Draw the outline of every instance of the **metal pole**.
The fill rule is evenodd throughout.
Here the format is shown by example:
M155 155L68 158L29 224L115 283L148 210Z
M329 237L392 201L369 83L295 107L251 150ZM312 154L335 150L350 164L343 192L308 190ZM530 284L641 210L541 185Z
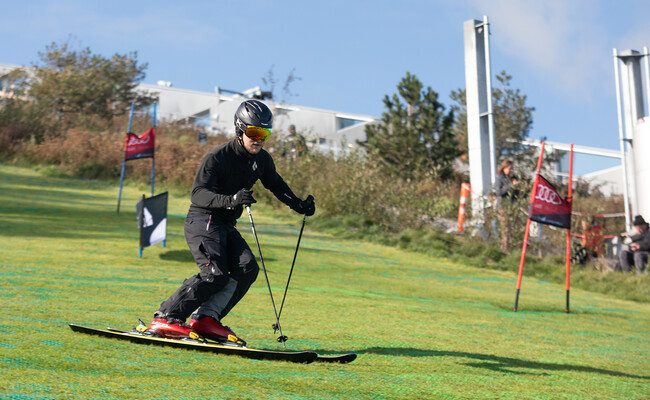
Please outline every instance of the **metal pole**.
M484 40L485 56L485 70L486 86L487 96L486 94L487 106L488 132L489 140L490 162L491 170L490 172L491 184L494 185L496 178L495 144L492 99L491 72L490 49L490 43L489 39L490 31L488 18L485 14L483 17Z
M133 122L134 110L135 105L134 100L131 104L129 117L128 126L128 133L132 133L132 126Z
M152 157L151 177L151 195L153 198L154 194L155 178L155 157Z
M248 214L251 227L253 234L258 250L259 255L267 285L273 308L276 320L276 324L273 325L274 331L280 331L280 336L278 337L278 341L283 343L286 347L286 343L287 337L283 335L276 306L274 300L270 283L262 254L253 219L251 210L250 205L246 205L246 209Z
M290 271L287 282L282 300L280 309L278 315L278 320L281 316L286 297L289 285L297 256L298 250L300 245L301 239L304 229L307 217L306 215L303 216L302 225L299 234L297 243Z
M643 51L643 64L645 67L645 89L646 111L647 115L650 115L650 59L649 61L650 55L648 52L648 48L644 46Z
M151 194L152 198L154 196L155 188L155 145L154 148L154 153L152 156L151 182ZM152 118L153 122L154 133L155 135L156 121L156 117L157 103L154 103L153 106Z
M626 229L628 231L631 227L630 214L629 195L627 161L625 136L622 118L622 109L620 87L619 66L619 62L617 50L614 47L613 52L614 67L615 77L615 84L617 108L618 131L623 171L623 182L624 206Z
M124 159L121 164L121 171L120 176L118 193L117 202L117 212L119 215L121 199L123 187L123 183L125 172L126 162Z
M119 213L122 193L123 187L123 182L125 174L126 160L122 160L121 170L119 188L118 192L117 205L117 213ZM134 107L135 105L133 101L131 104L127 131L127 135L132 132L132 122L133 124Z
M140 220L139 229L140 233L139 252L139 257L141 258L143 254L142 238L143 232L143 228L145 223L144 218L145 199L145 195L143 193L141 203L142 201L142 206L140 211L140 215L139 222Z
M157 103L154 104L153 117L153 121L154 133L155 131L155 130L157 122ZM165 238L162 243L162 247L166 247L166 238ZM155 146L154 148L154 156L155 154ZM152 196L153 194L153 188L152 190Z

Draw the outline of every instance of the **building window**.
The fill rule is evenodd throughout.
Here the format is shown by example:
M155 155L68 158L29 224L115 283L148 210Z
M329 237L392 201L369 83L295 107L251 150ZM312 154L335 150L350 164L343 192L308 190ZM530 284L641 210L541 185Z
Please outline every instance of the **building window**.
M339 130L346 128L363 123L364 121L349 118L337 117L336 118L336 129Z

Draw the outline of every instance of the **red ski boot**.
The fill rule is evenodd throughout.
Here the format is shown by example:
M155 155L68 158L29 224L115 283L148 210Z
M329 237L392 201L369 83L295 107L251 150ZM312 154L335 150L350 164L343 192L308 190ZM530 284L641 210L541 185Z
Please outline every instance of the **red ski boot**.
M143 325L137 331L159 337L173 339L180 339L189 338L193 336L192 328L179 320L158 317L153 319L149 326L145 328Z
M222 343L229 343L241 346L245 346L246 342L240 338L228 327L223 325L213 317L207 316L202 316L195 319L191 319L190 324L192 330L203 337Z

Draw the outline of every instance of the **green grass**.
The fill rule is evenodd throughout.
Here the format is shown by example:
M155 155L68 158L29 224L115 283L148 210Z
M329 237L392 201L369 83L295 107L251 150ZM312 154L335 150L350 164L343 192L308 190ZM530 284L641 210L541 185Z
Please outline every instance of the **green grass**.
M311 224L321 230L342 238L370 241L419 253L438 258L447 258L468 266L503 271L517 270L521 253L519 249L507 254L501 251L496 243L468 235L459 236L448 234L438 230L421 228L404 230L398 233L388 232L377 225L358 216L315 217ZM634 271L627 273L616 272L604 267L607 261L601 258L582 265L573 264L571 268L571 287L605 294L620 299L650 303L650 273L638 274ZM565 281L565 263L564 248L561 249L562 254L539 256L540 246L545 248L549 244L530 240L525 265L525 274L559 284ZM553 235L561 235L566 231L560 230L553 233L546 239L550 241Z
M323 398L459 398L544 399L567 398L638 399L650 397L650 306L581 290L572 291L573 313L563 314L564 285L524 278L519 313L512 312L515 272L473 268L447 258L438 258L316 232L308 224L282 319L289 349L315 349L326 354L356 350L360 357L350 365L305 365L251 360L176 349L146 346L74 333L65 325L71 322L93 326L131 327L138 317L148 319L159 304L195 269L183 238L182 225L188 202L187 196L171 196L167 247L156 246L145 249L143 258L138 258L134 202L148 188L126 187L121 215L115 213L116 186L108 183L45 176L25 168L0 165L0 399L76 398L115 399L132 398ZM254 214L274 290L278 297L285 283L300 222L298 215L255 205ZM273 316L262 273L246 297L225 321L257 348L280 348L270 327ZM247 222L242 220L239 228L254 247Z

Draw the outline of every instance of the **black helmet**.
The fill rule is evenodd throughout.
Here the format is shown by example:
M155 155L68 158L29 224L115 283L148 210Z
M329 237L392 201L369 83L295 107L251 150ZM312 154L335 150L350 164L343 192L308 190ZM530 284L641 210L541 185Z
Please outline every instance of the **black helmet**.
M244 132L247 126L254 126L272 129L272 125L273 115L270 109L262 102L258 100L247 100L242 102L236 111L234 118L236 135L241 136Z

